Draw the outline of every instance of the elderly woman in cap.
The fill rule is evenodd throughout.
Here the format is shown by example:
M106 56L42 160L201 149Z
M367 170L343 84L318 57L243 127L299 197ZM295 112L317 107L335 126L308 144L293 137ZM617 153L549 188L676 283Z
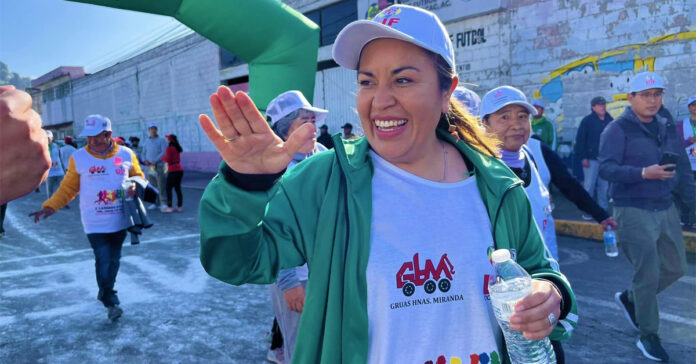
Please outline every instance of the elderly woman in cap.
M509 361L485 291L492 270L487 253L496 248L515 250L517 260L534 278L533 293L518 302L511 326L533 340L551 335L556 339L567 338L576 321L576 306L570 286L562 274L553 269L533 220L529 202L519 181L495 155L495 142L484 134L477 121L450 98L457 84L453 48L446 29L435 15L423 9L395 4L371 19L350 23L337 37L333 51L334 60L343 67L357 71L357 108L365 137L347 141L335 138L335 148L307 160L283 174L296 152L314 142L315 126L302 124L284 141L275 135L247 95L241 92L234 95L223 86L210 99L219 130L208 116L201 115L201 125L224 159L217 177L208 186L200 203L201 261L208 274L231 284L272 283L281 269L307 263L310 273L298 339L293 358L294 363L350 363L435 362L485 356L491 360Z
M289 363L292 358L298 331L299 324L305 301L305 290L308 277L307 263L302 266L284 269L279 272L277 281L270 286L271 298L277 322L282 334L282 347L276 348L272 347L267 356L283 361L282 358ZM314 107L309 103L300 91L293 90L285 92L272 100L268 105L266 115L268 121L272 123L272 130L284 141L288 140L288 136L304 124L310 124L323 123L328 113L327 110ZM317 153L328 150L320 143L306 143L294 156L288 165L289 169L305 159Z

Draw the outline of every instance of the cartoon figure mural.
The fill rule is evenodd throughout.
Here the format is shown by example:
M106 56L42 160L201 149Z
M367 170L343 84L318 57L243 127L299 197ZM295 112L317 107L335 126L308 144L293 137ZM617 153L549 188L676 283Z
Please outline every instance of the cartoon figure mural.
M628 104L626 97L631 78L636 74L642 71L655 71L656 57L651 55L659 53L651 50L655 47L661 46L667 43L693 39L696 39L696 31L690 31L665 35L651 39L644 43L628 45L607 51L598 56L587 56L564 65L552 71L548 78L542 79L543 86L534 92L534 98L543 100L546 104L545 114L549 120L555 121L559 133L563 130L564 122L563 102L564 90L564 78L573 76L578 77L585 75L589 77L598 72L608 72L610 81L605 90L596 90L600 93L611 93L611 97L608 97L607 111L616 117L621 113Z

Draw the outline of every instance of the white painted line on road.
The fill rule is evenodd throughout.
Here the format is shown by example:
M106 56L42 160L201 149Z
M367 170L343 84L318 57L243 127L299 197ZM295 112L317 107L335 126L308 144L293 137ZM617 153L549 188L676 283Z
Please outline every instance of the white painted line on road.
M563 258L559 261L560 267L584 263L590 260L589 255L581 250L566 248L560 248L559 251L564 254L560 258Z
M584 303L596 306L612 309L616 311L620 311L615 302L613 301L603 300L584 296L580 296L576 295L576 298L579 303ZM676 315L663 312L659 313L661 319L668 321L692 326L696 327L696 319L688 318ZM582 312L580 312L580 317L582 317Z
M87 252L92 252L92 248L88 249L81 249L48 254L26 257L17 258L0 261L0 264L7 263L11 263L37 259L57 257L64 257L76 255L81 254ZM140 244L146 244L163 242L198 237L201 235L197 233L195 234L190 234L146 240L141 241ZM124 248L132 246L129 244L124 244Z
M32 230L34 230L26 222L32 220L28 217L24 218L22 217L18 218L12 211L11 209L8 209L6 213L6 217L9 223L22 234L30 238L43 245L48 247L52 250L56 250L61 245L48 238L44 235L38 234ZM34 224L33 222L30 224Z

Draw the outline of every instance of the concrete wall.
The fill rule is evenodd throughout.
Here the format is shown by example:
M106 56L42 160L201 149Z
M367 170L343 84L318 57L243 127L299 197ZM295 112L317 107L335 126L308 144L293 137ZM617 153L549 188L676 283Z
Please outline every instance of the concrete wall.
M146 126L151 122L159 123L159 135L176 134L185 151L181 158L184 168L190 170L215 170L220 160L219 156L198 124L198 114L203 113L211 114L208 98L219 85L219 51L216 45L195 34L166 44L99 72L74 82L73 89L76 134L82 130L81 120L90 114L102 114L108 116L112 121L115 136L137 136L142 139L147 137Z
M529 96L542 99L547 105L546 115L557 121L560 139L573 140L579 121L590 112L590 99L601 94L609 101L608 109L616 118L627 104L625 97L629 81L636 73L646 70L654 71L663 76L667 84L664 104L676 116L686 114L685 99L696 92L696 3L690 0L624 1L510 0L508 10L510 37L510 83L523 89Z

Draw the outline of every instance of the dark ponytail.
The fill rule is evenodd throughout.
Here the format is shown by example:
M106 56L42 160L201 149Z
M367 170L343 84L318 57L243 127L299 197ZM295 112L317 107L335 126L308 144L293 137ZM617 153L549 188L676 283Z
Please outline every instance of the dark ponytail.
M169 146L173 146L179 153L183 152L183 148L180 145L176 136L177 135L171 134L167 136L169 140Z
M498 157L500 142L493 134L487 132L483 129L479 120L473 116L463 107L459 101L450 99L449 104L449 109L447 114L442 113L439 121L437 127L447 131L484 154L494 157ZM442 57L432 52L426 51L434 60L436 65L438 76L438 80L441 91L448 91L452 85L456 73Z

